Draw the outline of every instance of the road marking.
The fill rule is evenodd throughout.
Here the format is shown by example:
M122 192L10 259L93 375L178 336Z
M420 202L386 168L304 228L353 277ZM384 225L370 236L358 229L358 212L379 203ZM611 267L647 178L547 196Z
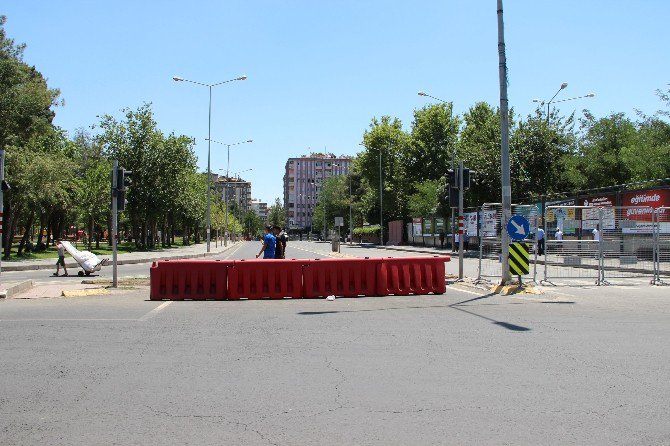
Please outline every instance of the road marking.
M163 302L163 303L157 307L153 309L137 320L137 321L141 321L143 322L155 316L161 311L171 304L172 304L172 301Z
M487 293L480 293L472 291L461 289L463 288L453 287L447 287L447 290L462 292L474 295L481 296L485 295Z
M245 243L238 244L238 245L233 248L232 248L231 252L224 256L223 255L223 259L228 259L238 250L243 246L246 245L246 241Z
M137 321L137 319L100 319L102 318L94 319L76 319L72 318L66 319L57 319L51 318L53 319L0 319L0 322L61 322L78 321L83 322L96 321L94 322L103 321Z

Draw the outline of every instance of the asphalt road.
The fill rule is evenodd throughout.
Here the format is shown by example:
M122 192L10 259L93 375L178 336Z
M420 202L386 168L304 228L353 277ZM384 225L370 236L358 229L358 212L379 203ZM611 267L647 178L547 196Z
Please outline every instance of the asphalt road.
M0 303L0 445L215 444L275 445L572 444L670 444L670 302L666 294L629 291L626 296L592 294L508 297L450 286L444 295L347 299L220 302L150 302L146 289L116 290L111 296L64 299L7 300ZM327 244L290 243L290 257L326 255ZM250 258L259 245L256 241L224 254L230 258Z

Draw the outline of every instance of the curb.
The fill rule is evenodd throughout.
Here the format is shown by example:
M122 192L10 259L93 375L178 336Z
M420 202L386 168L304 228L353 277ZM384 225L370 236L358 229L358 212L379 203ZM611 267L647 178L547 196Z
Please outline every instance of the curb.
M5 289L0 290L0 298L8 298L27 290L33 287L33 280L27 280L25 281L19 282Z
M229 246L224 249L216 252L191 254L183 255L177 254L166 256L154 256L145 258L133 259L119 259L116 264L120 265L129 264L148 263L161 260L188 259L213 256L218 255L237 245L238 242L227 245ZM45 264L23 265L13 265L5 263L2 266L2 271L5 272L20 271L43 270L55 269L55 262L53 263ZM74 262L66 262L66 267L69 268L78 269L79 267L78 263Z

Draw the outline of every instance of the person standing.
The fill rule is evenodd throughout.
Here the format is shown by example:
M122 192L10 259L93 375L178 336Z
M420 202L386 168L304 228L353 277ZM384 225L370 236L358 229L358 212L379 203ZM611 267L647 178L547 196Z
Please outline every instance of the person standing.
M555 240L560 241L564 240L563 239L563 232L559 226L555 234Z
M58 276L60 271L60 266L62 266L64 271L63 276L68 276L67 269L65 263L65 247L59 238L56 242L58 253L58 259L56 265L58 270L54 274L54 276Z
M595 241L600 241L601 237L600 231L599 224L597 224L595 229L593 229L592 233L594 242Z
M440 249L444 249L444 245L445 237L443 229L442 231L441 229L439 233Z
M273 229L276 240L275 259L285 259L285 253L288 237L286 234L279 226L275 225Z
M272 232L272 227L268 225L265 229L266 233L262 240L263 240L263 244L261 249L255 258L259 258L262 253L263 255L263 259L275 259L276 239Z
M542 228L538 227L537 230L537 235L538 251L538 255L544 255L545 247L545 232Z

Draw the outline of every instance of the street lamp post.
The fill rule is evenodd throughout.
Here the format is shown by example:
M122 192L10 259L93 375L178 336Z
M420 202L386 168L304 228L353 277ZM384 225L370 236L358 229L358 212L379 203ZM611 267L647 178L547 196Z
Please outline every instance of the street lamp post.
M225 217L224 242L224 246L227 246L228 222L228 199L227 201L229 182L230 153L230 147L253 142L251 139L231 144L225 143L208 138L208 141L227 146L227 157L226 180L226 184L224 188ZM209 196L208 198L208 216L209 214ZM209 215L208 220L209 222Z
M211 134L211 115L212 93L212 88L216 86L235 81L246 80L248 76L245 75L232 79L212 84L208 84L190 80L177 76L173 76L173 80L177 82L187 82L203 86L208 87L209 91L208 123L208 146L207 169L207 217L206 240L206 249L209 254L210 250L211 217L211 173L210 169L211 141L210 142Z
M570 101L585 98L592 98L596 95L593 93L588 93L585 95L554 101L554 100L559 93L569 85L565 82L561 84L559 89L550 100L547 101L535 98L533 101L534 102L540 103L540 106L544 106L546 104L547 108L546 121L547 125L549 123L550 109L550 103L558 103Z

